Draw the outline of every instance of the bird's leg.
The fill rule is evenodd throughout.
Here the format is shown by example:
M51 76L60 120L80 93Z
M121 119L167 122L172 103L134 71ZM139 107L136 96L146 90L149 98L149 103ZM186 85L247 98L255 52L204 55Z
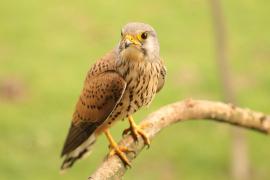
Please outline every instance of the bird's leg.
M120 159L124 162L124 164L130 167L131 167L130 161L128 159L124 153L125 152L131 152L135 153L135 152L130 150L126 147L119 147L118 145L113 138L108 129L107 128L104 132L110 144L110 146L109 146L111 150L109 153L109 156L113 156L114 154L118 155Z
M130 126L129 128L128 128L123 131L123 135L125 135L129 133L130 131L130 134L134 137L135 141L137 141L139 136L140 135L141 135L144 141L145 145L147 145L149 149L150 144L150 140L149 139L145 133L141 128L140 126L136 125L136 124L133 119L131 115L129 115L128 118Z

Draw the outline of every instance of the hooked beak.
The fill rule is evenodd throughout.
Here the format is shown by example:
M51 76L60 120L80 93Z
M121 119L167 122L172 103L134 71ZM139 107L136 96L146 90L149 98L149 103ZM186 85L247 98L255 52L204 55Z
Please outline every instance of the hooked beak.
M131 44L135 45L141 46L141 44L136 38L131 35L126 35L123 40L124 44L124 48L126 49L127 48L131 45L133 45Z

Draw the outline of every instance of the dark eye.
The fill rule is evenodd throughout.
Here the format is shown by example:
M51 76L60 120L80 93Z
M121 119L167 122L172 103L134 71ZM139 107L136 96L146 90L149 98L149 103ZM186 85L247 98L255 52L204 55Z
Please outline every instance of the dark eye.
M121 30L121 38L123 36L123 32Z
M145 38L146 40L148 36L147 32L145 32L141 34L141 38L145 40Z

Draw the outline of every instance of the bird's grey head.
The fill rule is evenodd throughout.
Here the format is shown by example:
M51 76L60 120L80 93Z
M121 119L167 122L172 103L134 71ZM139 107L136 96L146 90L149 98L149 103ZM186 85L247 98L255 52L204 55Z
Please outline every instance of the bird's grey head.
M119 55L122 60L143 60L152 61L159 60L159 44L156 32L155 31L150 25L143 23L135 22L134 22L126 24L122 29L121 32L121 39L118 45L118 51Z

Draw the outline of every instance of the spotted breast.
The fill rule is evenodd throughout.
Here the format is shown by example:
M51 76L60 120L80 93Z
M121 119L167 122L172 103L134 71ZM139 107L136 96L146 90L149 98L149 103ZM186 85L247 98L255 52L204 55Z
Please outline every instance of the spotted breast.
M156 93L160 90L164 83L164 79L166 74L166 70L164 65L163 65L162 61L155 61L151 62L147 61L143 62L131 61L124 61L115 67L117 72L124 78L127 83L126 89L120 101L116 106L114 110L108 118L103 124L96 132L99 133L102 129L111 127L113 123L114 123L118 120L122 119L136 112L140 108L144 106L148 106L153 99Z

